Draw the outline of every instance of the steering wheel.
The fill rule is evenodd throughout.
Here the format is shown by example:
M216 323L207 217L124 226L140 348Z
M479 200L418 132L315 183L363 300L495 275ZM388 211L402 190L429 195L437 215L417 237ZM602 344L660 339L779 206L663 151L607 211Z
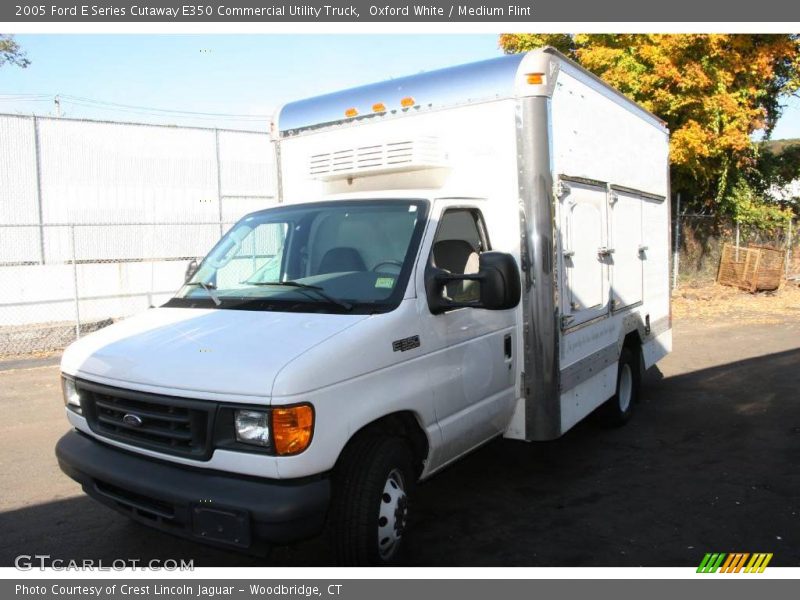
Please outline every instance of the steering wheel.
M384 265L390 265L396 267L400 270L402 269L403 263L399 261L395 260L385 260L376 264L372 269L373 272L380 272L381 269L378 267L382 267Z

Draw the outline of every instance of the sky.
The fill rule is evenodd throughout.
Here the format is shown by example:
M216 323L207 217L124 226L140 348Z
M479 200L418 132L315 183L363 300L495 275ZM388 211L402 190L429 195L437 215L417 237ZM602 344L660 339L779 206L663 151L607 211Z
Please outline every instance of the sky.
M7 65L0 70L0 113L56 115L55 96L59 94L62 116L69 117L247 129L266 129L273 110L288 101L408 74L500 56L495 35L78 35L61 34L55 35L16 35L32 64L26 70ZM800 98L790 98L772 139L800 138ZM219 115L179 115L161 110L189 111ZM108 104L120 104L142 108L132 108Z
M772 139L793 139L800 138L800 98L795 96L783 100L782 103L785 107L781 118L772 133Z
M240 128L266 128L272 111L285 102L354 86L501 55L495 35L448 35L426 36L394 35L284 35L16 35L17 42L24 48L31 63L27 69L6 66L0 69L0 112L55 114L54 95L60 95L62 116ZM242 115L262 115L263 119L238 120L227 117L164 115L152 110L138 111L116 107L87 106L87 100L70 100L68 96L121 104L188 111ZM47 94L33 102L8 97L8 95Z

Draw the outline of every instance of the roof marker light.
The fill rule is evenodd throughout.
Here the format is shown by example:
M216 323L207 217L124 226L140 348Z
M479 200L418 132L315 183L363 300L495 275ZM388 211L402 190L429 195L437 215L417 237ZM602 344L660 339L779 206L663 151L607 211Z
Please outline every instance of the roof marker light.
M539 85L544 83L544 73L530 73L526 75L527 79L527 83L533 85Z
M358 110L355 108L348 108L345 112L345 116L348 118L356 117L358 114Z
M373 104L372 107L373 112L378 113L382 113L386 112L386 107L384 103L380 102Z
M416 105L416 100L412 97L408 96L401 99L400 103L403 108L408 108L412 107Z

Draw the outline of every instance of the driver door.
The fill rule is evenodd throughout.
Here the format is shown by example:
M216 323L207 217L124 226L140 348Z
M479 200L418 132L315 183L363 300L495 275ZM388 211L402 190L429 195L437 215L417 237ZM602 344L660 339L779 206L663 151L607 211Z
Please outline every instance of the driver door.
M442 465L502 432L514 408L516 360L512 350L516 347L515 310L494 311L476 308L461 308L434 315L429 310L425 291L418 293L422 347L428 349L427 363L433 394L435 411L442 435L442 452L437 455ZM429 261L435 266L455 274L477 273L480 253L492 249L480 206L453 201L437 201L431 223L435 225L435 231L428 231L418 270L418 290L424 290L424 272ZM453 300L467 301L479 299L479 282L462 281L449 284L443 292Z

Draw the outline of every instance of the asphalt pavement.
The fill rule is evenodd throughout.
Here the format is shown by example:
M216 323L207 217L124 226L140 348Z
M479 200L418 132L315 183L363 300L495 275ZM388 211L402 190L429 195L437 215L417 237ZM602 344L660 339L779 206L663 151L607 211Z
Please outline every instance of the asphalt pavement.
M800 321L788 315L783 323L720 325L686 319L676 324L674 352L648 373L644 395L631 422L621 429L604 429L589 419L557 441L533 444L501 440L492 442L419 487L405 561L420 566L696 566L706 552L773 552L772 566L800 566ZM52 360L0 365L0 566L12 566L17 555L45 554L61 559L192 559L195 566L330 565L330 551L322 539L274 550L266 559L211 548L164 534L134 523L84 496L78 485L60 472L53 453L55 442L68 428L61 402L57 367Z

